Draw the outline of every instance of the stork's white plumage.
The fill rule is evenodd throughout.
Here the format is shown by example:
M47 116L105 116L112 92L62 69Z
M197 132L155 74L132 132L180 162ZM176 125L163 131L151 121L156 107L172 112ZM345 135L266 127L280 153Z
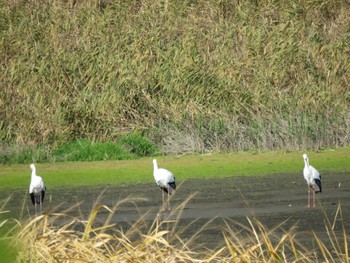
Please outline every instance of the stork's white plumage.
M312 190L313 194L313 207L315 207L315 193L322 192L321 179L320 173L316 170L313 166L309 165L309 160L307 155L303 153L304 164L305 164L303 172L303 174L308 186L308 207L310 207L310 193Z
M160 188L162 192L163 207L164 209L164 193L167 193L168 197L168 210L170 210L170 195L172 191L176 189L175 177L173 175L169 170L162 168L158 168L157 160L155 158L153 161L154 169L153 173L155 181Z
M42 211L42 204L44 199L46 188L43 181L42 177L36 175L36 168L34 164L31 164L30 167L32 171L31 176L31 180L29 188L29 192L33 205L35 205L35 213L37 209L36 208L37 205L40 205L41 213Z

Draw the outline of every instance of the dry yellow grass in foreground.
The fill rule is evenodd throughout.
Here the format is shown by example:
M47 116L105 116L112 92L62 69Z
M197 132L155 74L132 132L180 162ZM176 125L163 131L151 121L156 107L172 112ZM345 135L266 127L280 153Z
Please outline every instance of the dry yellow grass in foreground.
M318 247L315 251L308 250L299 243L295 226L286 231L282 229L283 222L279 225L272 229L268 229L256 219L247 218L248 225L244 225L228 220L223 220L223 224L219 227L223 235L223 246L212 249L206 248L195 242L203 230L209 227L211 221L204 225L199 232L185 240L180 238L182 232L187 230L178 226L181 214L189 199L167 216L161 212L149 226L145 219L145 215L141 216L128 231L121 230L117 224L111 223L113 215L118 212L118 207L123 203L128 202L136 207L135 199L122 200L113 207L95 204L87 220L83 220L76 217L69 216L69 210L61 213L50 213L37 216L24 221L12 220L1 220L0 228L4 234L1 239L16 249L16 262L325 262L349 262L348 243L347 245L348 236L344 227L341 208L339 205L333 222L325 218L325 227L328 234L327 240L322 240L313 232L313 238ZM342 224L342 231L340 235L335 233L335 224ZM101 224L98 213L108 213L105 220ZM71 209L80 209L78 204ZM7 212L2 209L1 214Z

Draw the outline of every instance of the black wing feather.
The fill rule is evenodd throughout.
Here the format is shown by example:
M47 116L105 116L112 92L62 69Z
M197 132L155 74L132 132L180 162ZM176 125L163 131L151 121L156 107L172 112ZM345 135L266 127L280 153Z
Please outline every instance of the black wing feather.
M35 200L34 193L30 193L31 200L34 206L35 203Z
M175 182L171 182L170 181L169 186L175 190L176 188L176 186Z
M315 178L315 182L318 186L320 190L315 193L319 192L322 192L321 181L322 180L316 179Z
M41 194L41 203L43 203L45 194L45 191L46 189L42 191Z

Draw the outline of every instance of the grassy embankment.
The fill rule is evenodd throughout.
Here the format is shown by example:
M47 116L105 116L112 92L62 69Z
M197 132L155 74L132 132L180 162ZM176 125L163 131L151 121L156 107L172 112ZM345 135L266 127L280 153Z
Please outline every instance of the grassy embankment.
M190 179L201 178L221 178L229 176L255 176L279 173L296 173L301 174L304 164L301 156L303 152L269 152L263 153L241 152L242 153L222 154L184 155L175 156L157 157L160 167L165 167L172 170L179 182ZM37 173L43 177L46 183L49 188L62 187L68 187L91 186L107 184L129 184L153 182L153 175L152 177L153 166L151 158L143 158L135 160L107 161L95 162L75 162L40 164L37 165ZM350 148L339 148L341 149L328 150L317 153L309 152L310 163L316 167L321 173L326 172L350 172ZM10 189L23 188L27 188L30 177L30 173L29 164L24 165L3 165L0 171L0 188Z
M35 147L42 144L48 155L58 146L79 139L104 142L117 142L122 135L135 131L145 136L167 153L279 149L290 150L329 148L349 145L350 115L349 70L350 22L348 1L244 1L128 1L14 1L1 1L0 8L0 102L1 110L0 127L1 151L17 151L26 146Z

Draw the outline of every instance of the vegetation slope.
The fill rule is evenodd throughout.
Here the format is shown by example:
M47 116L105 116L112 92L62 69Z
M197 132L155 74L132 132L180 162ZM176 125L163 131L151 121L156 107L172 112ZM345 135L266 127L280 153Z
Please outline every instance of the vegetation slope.
M0 130L2 148L25 145L49 145L49 151L60 145L82 139L99 142L114 142L126 134L136 132L161 147L163 153L280 149L303 149L348 146L350 141L350 93L349 88L350 30L349 2L340 0L312 1L230 1L190 0L186 1L146 0L117 1L113 0L89 1L72 0L38 1L2 0L0 6L0 103L1 107Z

